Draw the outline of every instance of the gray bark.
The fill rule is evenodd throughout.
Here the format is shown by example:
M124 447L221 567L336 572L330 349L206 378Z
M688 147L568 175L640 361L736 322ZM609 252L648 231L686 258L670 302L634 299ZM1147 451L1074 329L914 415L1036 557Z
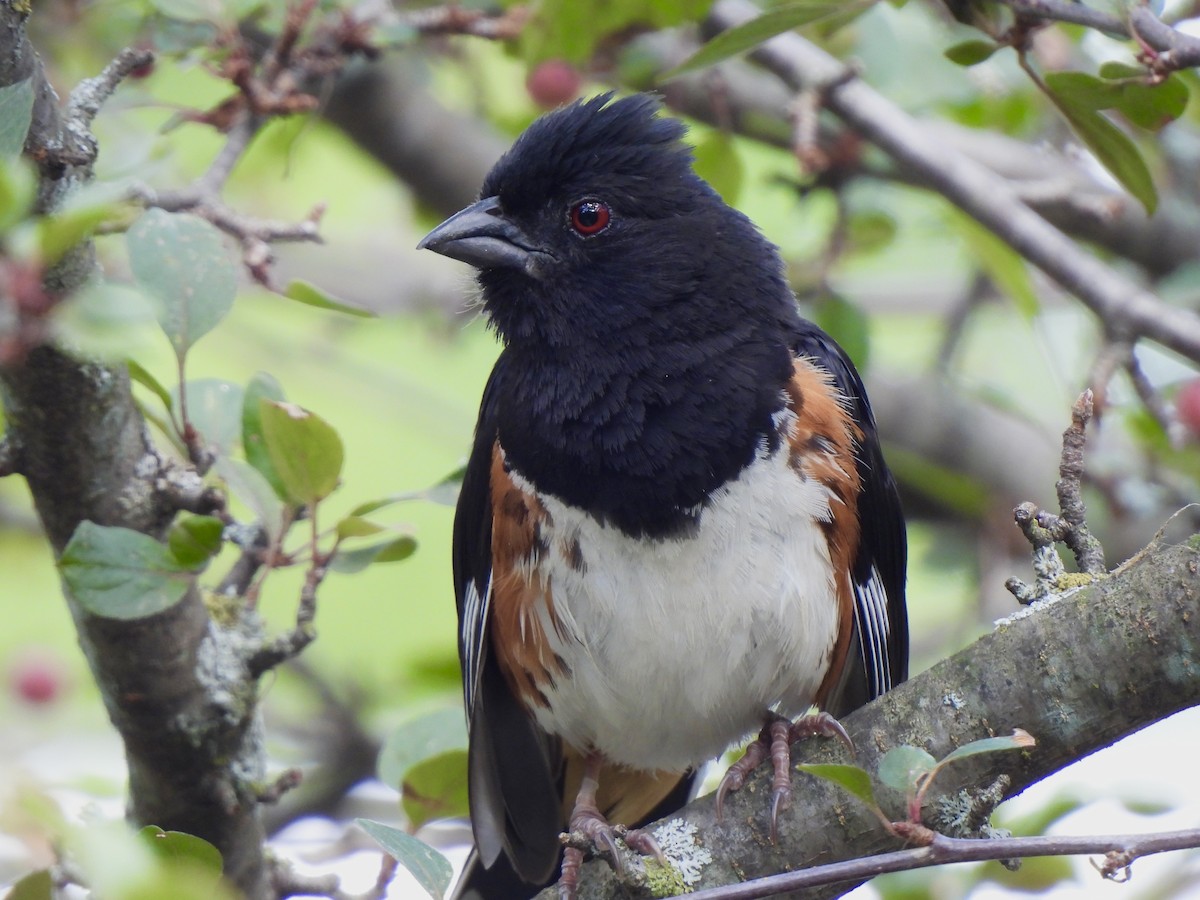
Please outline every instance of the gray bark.
M991 786L1001 775L1010 779L1003 797L1011 796L1073 762L1200 701L1200 547L1195 539L1188 544L1151 552L1127 570L1019 616L842 721L858 747L853 760L838 742L810 740L793 748L793 763L851 762L873 773L884 753L901 743L923 748L937 758L970 741L1024 729L1038 740L1035 749L979 755L950 766L940 774L924 809L925 823L939 830L950 830L940 802ZM795 773L792 807L781 817L779 844L769 841L770 771L764 764L742 791L731 796L722 822L716 822L711 795L691 804L679 814L698 829L697 840L715 856L697 888L735 883L770 874L902 848L856 798L828 783ZM607 863L597 859L584 867L580 900L624 897ZM882 808L895 821L906 817L902 796L876 785ZM803 896L835 897L855 886L843 884Z

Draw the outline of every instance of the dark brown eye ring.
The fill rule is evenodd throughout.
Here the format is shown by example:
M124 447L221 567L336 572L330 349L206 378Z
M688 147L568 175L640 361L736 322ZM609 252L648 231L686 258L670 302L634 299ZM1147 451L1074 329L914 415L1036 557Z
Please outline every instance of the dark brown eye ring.
M601 201L593 199L584 199L574 204L569 210L569 220L572 228L580 235L586 237L594 236L607 228L611 221L612 215L610 207Z

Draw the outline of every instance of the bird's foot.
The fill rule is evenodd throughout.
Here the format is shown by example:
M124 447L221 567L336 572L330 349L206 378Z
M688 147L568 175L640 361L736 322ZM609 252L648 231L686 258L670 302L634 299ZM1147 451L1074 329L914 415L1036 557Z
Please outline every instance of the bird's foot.
M607 858L619 877L624 875L624 862L617 841L618 837L630 849L645 856L653 856L666 867L668 861L650 831L611 825L599 810L595 798L595 780L586 774L569 821L571 836L578 835L591 845L596 854ZM580 871L585 855L585 850L572 841L565 848L558 887L560 900L576 900Z
M793 723L781 717L772 718L764 727L758 738L748 745L742 757L728 769L718 788L716 796L716 812L719 821L723 813L724 801L728 794L741 788L749 776L769 754L773 769L771 804L771 841L777 842L777 825L779 813L791 805L791 788L790 745L811 736L833 737L840 740L854 754L854 745L844 727L828 713L820 712L802 717Z

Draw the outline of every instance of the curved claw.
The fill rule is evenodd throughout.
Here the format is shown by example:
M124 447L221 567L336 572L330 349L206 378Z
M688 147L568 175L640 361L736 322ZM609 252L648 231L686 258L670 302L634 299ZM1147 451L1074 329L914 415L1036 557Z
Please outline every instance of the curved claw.
M729 792L741 789L749 776L767 755L768 745L765 737L761 736L747 745L742 757L730 766L723 777L716 793L715 809L717 821L722 821L724 801Z
M624 863L618 848L612 828L606 825L602 825L589 833L590 838L596 846L597 851L608 856L612 866L618 876L624 876Z
M626 845L643 856L653 856L662 866L667 867L669 863L658 842L650 832L642 829L625 829L621 836Z
M770 839L773 844L778 844L778 819L779 813L789 808L791 800L790 784L787 788L776 788L772 793L772 799L770 811Z
M791 726L790 740L794 742L812 736L820 736L838 739L848 750L852 756L856 754L855 746L848 733L839 721L828 713L823 711L816 714L802 717Z
M770 816L770 837L773 844L778 842L778 815L789 807L791 799L790 747L792 743L813 736L833 737L842 742L853 756L855 750L853 742L841 723L825 711L805 716L792 723L780 717L770 717L759 737L748 745L743 756L727 770L717 790L715 808L718 821L722 819L724 802L728 794L743 787L753 770L770 754L773 770Z

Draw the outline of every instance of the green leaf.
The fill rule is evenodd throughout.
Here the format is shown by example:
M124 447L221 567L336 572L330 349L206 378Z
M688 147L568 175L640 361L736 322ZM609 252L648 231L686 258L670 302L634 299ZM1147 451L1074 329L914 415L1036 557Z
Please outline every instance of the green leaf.
M1001 49L1001 45L990 41L978 40L967 40L947 48L943 54L948 60L960 66L969 67L983 62L990 58L997 50Z
M336 527L336 535L340 539L371 536L386 530L384 526L377 524L359 516L351 516L346 517L339 521Z
M857 766L841 764L797 764L796 769L836 784L846 790L865 803L873 807L877 806L870 778L866 771Z
M847 353L858 369L864 370L868 367L870 350L869 321L866 315L856 306L839 295L827 294L815 303L812 310L811 317L816 324L828 333Z
M186 214L172 214L153 208L138 218L126 235L131 267L138 283L160 302L159 322L180 359L194 343L218 324L231 309L237 289L237 270L218 230L205 220Z
M981 883L987 883L991 889L979 893L1006 896L1031 896L1045 894L1074 881L1076 871L1071 859L1064 857L1022 857L1020 867L1012 870L1002 866L977 867L971 874ZM964 897L975 892L964 891Z
M43 869L28 874L14 884L5 896L5 900L54 900L53 879L49 870Z
M90 238L101 224L123 217L129 208L127 204L110 202L84 206L40 218L37 225L41 259L47 266L56 263L70 250L83 241Z
M1121 89L1119 85L1100 79L1087 73L1067 71L1048 73L1044 80L1052 94L1078 107L1093 110L1100 110L1112 108L1118 99Z
M390 855L409 871L423 889L435 900L442 900L453 876L453 868L444 856L426 844L402 831L374 821L358 818L355 822Z
M1189 91L1183 79L1174 74L1158 85L1141 82L1124 83L1116 105L1118 110L1131 122L1141 128L1156 132L1180 117L1186 109L1189 99Z
M1040 301L1035 290L1024 258L990 231L968 216L955 212L952 216L956 230L960 233L969 250L982 270L1003 293L1012 299L1019 312L1028 320L1032 320L1040 312Z
M190 381L185 385L188 421L200 434L208 446L215 449L222 456L230 454L239 437L243 402L243 391L239 384L221 379L211 378ZM172 408L180 409L176 392L172 392L175 402Z
M717 191L728 205L735 205L740 194L744 178L744 168L736 151L733 138L724 132L714 130L697 143L694 149L694 170Z
M880 761L877 774L881 782L894 790L907 794L914 792L920 779L932 771L936 764L934 757L923 749L903 744L888 751Z
M5 232L28 215L36 195L37 179L27 161L20 157L8 158L0 153L0 233ZM4 115L0 113L0 121Z
M280 498L287 499L287 493L280 475L274 466L267 448L262 429L260 400L284 401L285 397L282 387L274 377L264 372L258 372L252 378L243 393L242 414L242 445L247 461L264 476Z
M168 533L168 547L178 562L189 569L196 570L203 566L221 550L224 523L216 517L205 515L185 514L172 525Z
M340 312L358 317L369 318L378 317L374 311L350 305L333 297L319 288L304 280L292 280L283 292L282 296L312 307Z
M350 513L351 516L364 516L396 503L419 498L419 492L404 492L362 503L352 509Z
M401 803L407 817L415 828L428 822L438 819L469 816L468 791L468 758L466 749L460 749L433 756L415 765L410 769L401 785Z
M27 78L21 81L0 88L0 160L9 160L18 157L22 152L32 119L34 100L33 79Z
M1109 171L1144 207L1148 214L1153 214L1157 204L1157 193L1147 165L1134 144L1122 131L1082 101L1058 93L1048 85L1049 96L1069 123L1075 133Z
M802 0L780 6L751 20L717 35L681 64L663 74L659 80L665 81L695 70L706 67L753 48L774 36L825 18L870 6L875 0Z
M396 503L417 500L422 500L444 506L456 506L466 468L465 463L431 486L418 491L402 492L362 503L351 511L351 516L363 516Z
M330 563L330 569L345 574L353 574L374 563L401 561L408 558L415 552L417 545L416 539L410 536L402 536L386 542L350 550L340 546Z
M852 213L847 222L847 238L853 250L857 252L869 252L881 249L893 241L897 232L897 223L891 215L880 210L860 210Z
M187 861L195 864L192 869L210 873L215 878L221 875L223 867L222 855L214 845L203 839L183 832L173 831L165 831L157 826L149 825L139 829L138 834L155 855L168 862Z
M181 600L194 580L190 568L180 563L165 545L142 533L126 528L103 526L85 520L78 525L57 564L72 594L85 610L102 617L125 620L144 618L169 609Z
M1148 73L1145 68L1115 61L1107 61L1100 66L1099 71L1101 78L1108 80L1120 80L1134 78L1145 78Z
M248 507L271 541L279 538L283 527L283 503L270 484L260 472L242 460L221 455L217 460L214 469L237 498Z
M126 900L233 900L234 892L220 876L219 859L214 859L215 850L201 846L205 843L191 836L165 832L163 837L154 836L158 829L134 832L122 822L89 821L87 826L74 829L67 835L66 848L95 896Z
M1035 739L1027 732L1021 729L1015 729L1013 735L1007 736L995 737L974 741L959 747L938 761L937 766L941 766L974 755L1004 751L1029 749L1036 745Z
M462 708L439 709L408 719L392 730L380 751L378 759L378 777L384 783L400 791L409 769L428 758L454 750L462 750L467 748L467 732Z
M344 458L343 444L336 431L322 418L293 404L262 399L259 403L263 439L274 468L278 473L288 498L299 504L311 505L324 498L336 488Z
M461 708L436 710L405 722L392 731L380 752L378 766L380 780L401 791L403 808L415 828L433 819L467 815L467 737L464 717Z
M125 362L131 379L149 390L157 396L169 412L173 406L173 399L170 392L147 370L134 360L128 358Z
M992 491L976 478L933 461L923 454L913 452L897 445L888 448L888 464L900 482L965 518L981 519L992 506Z
M88 282L55 308L53 321L56 343L73 355L104 359L120 365L132 356L159 352L161 332L156 321L155 302L138 288L95 279Z

